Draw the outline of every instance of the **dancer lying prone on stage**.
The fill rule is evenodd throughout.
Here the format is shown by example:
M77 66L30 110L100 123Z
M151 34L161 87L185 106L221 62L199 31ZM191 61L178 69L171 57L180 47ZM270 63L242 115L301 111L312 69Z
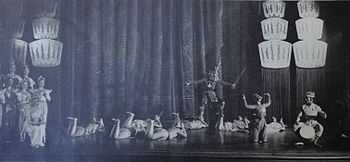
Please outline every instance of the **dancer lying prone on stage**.
M276 117L273 116L272 119L273 121L271 123L267 124L266 128L267 133L272 133L281 132L285 130L286 129L286 125L285 127L282 117L280 120L280 122L278 122Z
M248 128L249 120L245 118L244 120L242 116L238 116L238 118L234 120L232 121L234 122L223 122L223 117L220 118L219 123L218 129L222 131L238 132L249 133Z
M128 115L126 119L122 125L120 119L115 119L113 118L112 120L114 123L110 132L109 136L114 139L124 139L132 137L133 132L136 132L135 129L133 129L132 125L134 117L135 116L134 113L128 112L125 113Z
M154 120L149 119L146 131L146 136L148 139L155 140L170 140L175 138L176 137L185 137L186 139L187 135L186 130L183 123L181 122L179 117L177 113L173 114L175 117L175 121L171 128L169 129L168 130L163 128L161 123L160 120L160 116L158 115L155 116Z
M193 129L198 129L207 128L208 126L207 122L204 119L204 107L200 107L200 113L198 119L189 120L185 120L183 121L184 125L185 128L188 129L192 130Z
M98 122L95 118L94 120L85 127L81 126L78 126L78 118L73 117L69 117L66 119L70 122L68 122L68 126L66 132L67 135L72 137L85 136L91 135L96 133L97 132L102 132L104 129L104 125L102 117Z

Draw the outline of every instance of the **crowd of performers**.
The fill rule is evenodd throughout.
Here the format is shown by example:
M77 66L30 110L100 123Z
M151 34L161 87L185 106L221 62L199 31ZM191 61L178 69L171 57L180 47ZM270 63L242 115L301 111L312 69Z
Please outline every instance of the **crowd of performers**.
M217 85L229 86L235 90L237 82L233 83L226 82L218 79L215 72L210 72L206 78L196 81L186 83L186 86L193 84L200 84L205 85L198 116L189 120L182 120L177 112L172 113L172 122L169 127L163 126L160 118L162 114L157 114L151 119L143 120L135 119L135 114L131 112L126 112L127 118L124 120L116 119L112 119L113 125L109 131L109 137L116 139L123 139L136 137L140 137L152 140L169 140L177 138L186 138L187 134L186 130L206 128L210 132L223 131L249 133L254 143L263 143L267 142L267 134L283 131L287 128L282 118L278 121L276 117L272 117L272 122L267 124L266 115L266 110L271 104L271 97L270 93L264 93L263 95L253 94L256 99L256 104L248 104L246 96L242 95L243 102L246 109L250 109L252 113L249 117L238 116L234 121L224 121L224 113L225 102L217 93L216 89ZM0 92L1 109L0 114L0 125L2 129L13 137L13 135L18 135L20 141L25 141L26 137L29 137L31 146L36 147L40 147L45 146L46 138L46 127L48 107L47 103L51 100L50 93L53 91L45 88L45 78L41 76L37 78L36 82L29 77L29 69L25 65L22 76L16 74L16 67L14 63L10 65L8 74L1 76L2 86ZM297 144L302 145L307 141L319 146L319 140L323 133L323 127L317 120L317 115L327 119L327 115L318 105L313 102L315 96L314 92L310 91L306 93L305 102L301 108L301 112L298 114L294 128L301 140ZM95 119L85 127L78 125L78 119L74 117L67 117L68 123L65 131L66 135L73 137L85 136L94 134L97 132L105 132L103 119ZM348 104L348 100L340 100L338 104ZM206 122L204 115L206 110L209 115ZM261 103L266 95L267 103ZM340 121L344 125L345 121Z
M186 87L192 84L199 84L206 85L202 96L202 100L198 117L182 120L178 113L172 113L172 123L167 127L163 126L160 118L161 114L157 114L151 119L143 120L135 119L135 114L131 112L126 113L127 116L125 120L113 119L113 125L109 132L109 137L114 139L141 138L152 140L169 140L177 138L186 138L187 134L186 130L199 129L206 128L208 132L226 131L233 132L249 133L253 143L266 143L268 139L266 134L280 132L285 130L286 126L282 118L278 121L276 117L272 117L272 122L267 123L266 116L266 110L271 104L271 96L269 92L262 95L256 93L252 95L256 98L256 103L252 104L248 104L246 97L243 93L242 98L245 108L251 110L250 118L239 116L234 121L224 121L224 113L225 101L217 94L216 87L219 84L226 86L230 86L232 89L236 89L236 82L232 84L218 79L215 72L209 72L208 77L200 80L186 83ZM302 145L306 142L312 143L316 146L321 146L319 140L323 133L323 126L317 120L317 116L327 117L326 113L318 105L313 102L315 96L314 92L310 91L306 93L305 104L302 105L301 110L297 117L294 129L300 140L295 144ZM104 131L104 124L102 119L98 120L94 119L87 127L78 126L77 118L69 117L68 119L69 123L66 130L67 135L73 137L90 135L100 131ZM208 117L206 122L204 115L207 110ZM267 103L262 102L265 95L267 98Z
M1 81L0 100L0 124L2 137L6 140L10 141L16 138L23 142L29 137L30 145L37 148L45 146L46 140L46 127L48 108L48 103L51 99L50 94L53 91L45 88L45 79L42 75L37 78L36 82L29 76L30 72L27 66L24 67L22 75L16 75L16 66L13 61L10 65L8 74L2 75L0 77Z
M109 136L114 139L123 139L136 137L140 137L152 140L168 140L176 138L186 138L187 136L186 130L199 129L206 128L210 132L223 131L249 133L253 136L253 142L267 142L266 134L269 132L275 133L276 132L284 131L286 128L282 118L278 122L276 117L272 117L272 122L268 124L265 119L266 117L266 108L270 106L271 102L271 96L268 92L264 94L268 97L268 103L262 103L263 97L257 94L253 94L257 99L256 104L251 105L247 103L245 95L243 95L243 100L246 108L254 111L250 120L246 117L239 116L231 122L228 121L224 122L224 113L225 102L217 95L216 86L219 84L226 86L230 86L232 89L236 89L236 83L232 84L218 79L215 72L209 72L208 77L200 80L186 83L186 87L192 84L202 84L206 86L202 96L202 102L198 116L191 119L182 120L178 113L172 113L172 124L167 127L163 126L160 118L161 114L156 114L152 119L142 120L138 119L134 119L135 113L127 112L125 121L121 121L120 119L113 119L113 125L109 132ZM69 117L68 119L69 123L66 131L67 135L74 137L79 136L91 135L97 131L104 131L104 126L102 118L98 122L95 118L87 127L78 126L77 118ZM206 122L204 115L206 110L209 118Z

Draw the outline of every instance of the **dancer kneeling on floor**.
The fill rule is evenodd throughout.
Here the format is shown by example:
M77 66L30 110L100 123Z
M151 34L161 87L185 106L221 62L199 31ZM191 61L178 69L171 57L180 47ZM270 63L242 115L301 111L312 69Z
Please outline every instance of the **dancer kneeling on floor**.
M325 119L327 118L327 116L325 112L316 104L313 101L315 97L315 93L308 91L310 92L306 92L306 104L302 105L302 109L300 113L298 114L295 126L294 125L294 129L298 134L299 135L306 140L312 141L314 145L320 147L319 140L323 133L324 128L323 127L316 119L318 115L319 115ZM305 143L301 142L297 142L296 144L304 145L303 144ZM306 128L311 128L309 129L304 129Z

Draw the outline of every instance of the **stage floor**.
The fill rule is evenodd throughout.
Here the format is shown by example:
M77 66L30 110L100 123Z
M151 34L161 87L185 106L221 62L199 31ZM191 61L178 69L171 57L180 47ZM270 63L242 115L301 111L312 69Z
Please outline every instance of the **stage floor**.
M108 161L160 161L176 161L187 161L183 159L193 159L191 161L198 159L215 160L219 159L224 160L236 159L257 160L269 159L290 161L291 160L322 160L326 161L331 160L350 160L350 139L337 140L327 141L327 139L323 140L324 148L319 148L309 145L302 147L297 147L293 145L297 138L291 130L268 135L268 143L264 144L254 144L249 142L248 134L240 133L223 132L210 135L206 133L205 129L200 130L194 130L188 132L189 137L187 139L166 141L151 141L139 139L113 140L101 135L96 135L88 137L81 137L72 139L63 136L62 133L52 132L49 136L49 141L48 146L37 150L29 148L29 146L21 143L2 142L0 149L0 160L8 160L49 161Z

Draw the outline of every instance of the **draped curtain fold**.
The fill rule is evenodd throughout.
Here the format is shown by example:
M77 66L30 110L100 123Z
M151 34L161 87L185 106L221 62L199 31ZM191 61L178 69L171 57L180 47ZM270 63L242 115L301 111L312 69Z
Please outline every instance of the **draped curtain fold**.
M102 117L111 118L119 115L127 111L135 112L138 117L149 117L153 114L160 113L180 112L183 116L192 116L196 113L200 98L198 94L201 89L196 87L185 87L184 82L204 78L208 69L213 69L221 59L223 44L223 26L222 22L223 12L223 1L195 0L107 0L103 1L95 0L73 0L74 6L66 8L67 12L63 15L63 19L67 20L64 33L65 41L77 47L70 46L65 51L71 54L64 55L64 59L69 61L63 63L64 71L70 74L66 81L65 90L69 90L63 100L69 102L66 114L89 120L94 117ZM69 6L70 2L64 1L64 6Z

